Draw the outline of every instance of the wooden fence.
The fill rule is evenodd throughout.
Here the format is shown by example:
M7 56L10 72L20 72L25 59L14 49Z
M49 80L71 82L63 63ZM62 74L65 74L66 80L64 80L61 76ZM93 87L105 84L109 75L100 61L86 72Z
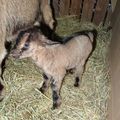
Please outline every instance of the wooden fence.
M97 25L99 25L100 22L103 22L103 25L110 20L111 15L112 11L111 4L111 0L52 0L52 4L54 9L55 15L55 17L63 17L73 15L78 16L81 21L89 21L95 23Z

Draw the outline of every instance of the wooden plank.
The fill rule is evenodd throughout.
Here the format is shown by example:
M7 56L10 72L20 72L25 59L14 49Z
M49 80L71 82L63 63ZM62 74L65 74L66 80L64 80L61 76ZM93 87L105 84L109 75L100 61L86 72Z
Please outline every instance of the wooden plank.
M108 6L108 13L106 18L105 23L106 24L111 21L112 11L112 7L110 6ZM109 5L110 5L110 4L109 3Z
M52 0L52 3L54 11L55 17L58 17L59 15L59 9L58 0Z
M112 11L112 6L109 6L108 11L107 21L111 21Z
M52 3L54 11L55 17L59 17L59 0L52 0Z
M91 21L93 10L95 2L95 0L84 0L82 13L81 20L84 21Z
M68 15L69 15L69 10L70 4L70 0L60 0L60 14L59 12L60 17L62 17Z
M93 23L96 23L94 24L99 25L101 21L105 20L104 19L107 7L109 1L107 0L98 0L98 2L95 10L95 14L93 19Z
M70 15L78 15L79 16L80 15L80 11L82 2L82 0L71 0L70 13Z

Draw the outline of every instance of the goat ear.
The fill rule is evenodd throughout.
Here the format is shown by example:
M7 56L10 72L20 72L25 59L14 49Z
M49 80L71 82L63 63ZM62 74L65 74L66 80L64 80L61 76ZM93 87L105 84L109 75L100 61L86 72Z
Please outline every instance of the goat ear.
M25 33L24 35L24 39L27 40L30 38L30 33Z
M32 33L30 33L30 39L34 41L38 39L38 34Z
M58 43L60 42L56 42L48 39L43 35L41 35L40 38L40 44L44 47L48 45L60 44Z
M47 38L43 35L40 35L39 37L40 41L39 41L42 46L45 47L47 44L47 40L48 42Z
M25 37L30 35L31 34L27 32L26 34L25 32Z
M39 35L40 34L36 35L35 35L33 39L38 41L36 41L40 46L45 47L46 45L46 40L45 36Z

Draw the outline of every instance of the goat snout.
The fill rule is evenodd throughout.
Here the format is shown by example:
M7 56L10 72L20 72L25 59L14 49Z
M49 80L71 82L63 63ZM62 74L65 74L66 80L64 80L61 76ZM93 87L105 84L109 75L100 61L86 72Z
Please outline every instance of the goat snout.
M19 59L21 54L21 52L17 50L12 50L10 54L10 56L14 57L15 59Z

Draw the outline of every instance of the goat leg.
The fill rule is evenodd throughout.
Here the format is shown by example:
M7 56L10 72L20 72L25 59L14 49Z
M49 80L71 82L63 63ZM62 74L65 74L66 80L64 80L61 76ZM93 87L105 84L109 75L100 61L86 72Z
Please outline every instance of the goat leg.
M82 64L79 64L79 67L78 65L75 71L75 81L74 85L75 87L79 87L79 85L81 81L81 77L83 73L84 69L84 65L85 61L84 60L80 63Z
M62 81L63 80L57 80L59 81L53 80L52 81L51 85L52 91L53 105L52 109L54 109L58 108L61 104L61 99L60 92Z
M43 82L42 86L39 90L44 94L48 89L50 81L50 79L47 75L43 73L44 82Z

